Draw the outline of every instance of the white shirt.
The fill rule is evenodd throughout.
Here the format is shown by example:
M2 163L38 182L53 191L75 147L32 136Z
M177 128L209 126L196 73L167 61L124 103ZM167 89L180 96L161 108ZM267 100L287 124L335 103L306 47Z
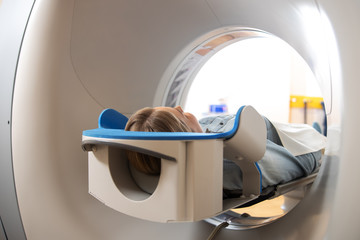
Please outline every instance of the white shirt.
M326 137L320 134L312 127L306 124L297 124L291 123L291 124L272 122L272 123L276 129L284 147L295 156L317 151L326 148Z

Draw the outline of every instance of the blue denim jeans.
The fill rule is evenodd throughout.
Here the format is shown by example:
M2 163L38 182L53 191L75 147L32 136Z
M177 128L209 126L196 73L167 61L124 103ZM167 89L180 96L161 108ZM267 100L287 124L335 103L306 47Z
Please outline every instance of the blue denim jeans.
M319 167L319 161L321 157L321 150L319 151L297 156L294 156L283 147L280 139L275 128L268 119L264 117L267 129L267 138L266 151L262 159L258 160L258 164L262 173L262 187L265 188L269 186L280 184L311 174ZM236 164L229 160L225 159L224 160L223 188L229 190L237 190L242 189L242 176L241 169Z

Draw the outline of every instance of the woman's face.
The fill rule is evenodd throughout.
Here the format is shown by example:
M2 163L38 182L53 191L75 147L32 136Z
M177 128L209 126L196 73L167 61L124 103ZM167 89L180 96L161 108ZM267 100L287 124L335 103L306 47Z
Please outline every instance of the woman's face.
M156 110L160 110L167 111L173 113L176 117L182 121L194 132L202 132L202 130L198 121L194 115L190 113L186 112L184 112L180 106L178 106L174 108L168 107L157 107L153 108Z

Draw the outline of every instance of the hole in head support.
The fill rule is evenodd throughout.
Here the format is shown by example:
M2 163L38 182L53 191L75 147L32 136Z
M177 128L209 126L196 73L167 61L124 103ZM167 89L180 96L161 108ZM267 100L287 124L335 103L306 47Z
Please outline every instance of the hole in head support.
M114 147L110 147L109 152L109 169L113 180L115 184L121 193L128 198L135 201L141 201L146 199L150 197L155 190L158 184L159 180L159 176L150 175L142 173L130 165L127 157L126 150L119 148Z
M158 184L160 175L152 175L144 173L136 169L133 165L129 163L129 169L132 176L137 185L144 191L150 194L152 194L155 190Z

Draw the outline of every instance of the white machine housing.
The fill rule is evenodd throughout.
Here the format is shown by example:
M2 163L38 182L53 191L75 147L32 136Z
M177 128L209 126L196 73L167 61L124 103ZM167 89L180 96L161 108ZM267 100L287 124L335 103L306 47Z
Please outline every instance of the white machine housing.
M0 4L1 87L0 140L0 239L205 239L214 227L203 221L188 223L156 223L127 216L105 206L88 194L88 171L87 154L81 150L81 131L97 127L94 121L104 108L113 108L129 115L141 107L163 105L168 95L171 82L186 57L196 48L218 35L233 29L253 29L268 33L281 39L294 48L304 59L312 70L323 92L327 111L329 130L328 134L329 144L323 164L313 186L299 205L286 215L275 222L259 228L240 231L220 231L218 239L359 239L360 210L358 203L360 192L356 190L356 184L360 182L357 139L360 134L360 109L355 106L359 101L360 28L359 1L355 0L343 2L335 0L276 0L272 1L252 0L192 0L176 1L158 0L152 1L39 0L35 1L15 0L2 0Z

